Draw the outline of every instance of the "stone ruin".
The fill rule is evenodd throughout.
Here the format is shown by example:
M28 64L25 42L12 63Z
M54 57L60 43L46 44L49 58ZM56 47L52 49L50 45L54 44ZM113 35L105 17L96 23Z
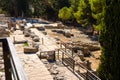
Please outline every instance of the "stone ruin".
M9 37L9 31L5 29L7 28L0 26L0 37Z

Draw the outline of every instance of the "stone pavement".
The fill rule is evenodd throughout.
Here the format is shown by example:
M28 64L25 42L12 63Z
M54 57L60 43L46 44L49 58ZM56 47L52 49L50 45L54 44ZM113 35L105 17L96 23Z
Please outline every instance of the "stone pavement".
M25 44L15 44L15 47L17 52L22 64L25 71L26 77L27 75L28 80L53 80L53 77L52 77L47 69L44 64L43 64L35 53L31 54L25 54L23 51L23 45ZM20 30L18 30L14 32L15 33L10 36L12 41L13 41L13 37L17 37L15 38L21 40L25 39L25 38ZM18 37L19 35L19 39Z
M28 78L28 80L53 80L53 77L52 77L47 69L43 63L41 62L36 54L18 54L22 62L24 69L26 73L26 75Z
M55 39L54 39L50 37L45 35L41 32L35 28L31 28L31 31L35 33L35 34L39 36L40 40L40 45L41 43L40 47L42 50L43 51L49 51L53 50L58 49L58 45L57 47L56 43ZM42 39L43 39L43 40L42 41ZM43 44L42 45L42 43L43 43Z

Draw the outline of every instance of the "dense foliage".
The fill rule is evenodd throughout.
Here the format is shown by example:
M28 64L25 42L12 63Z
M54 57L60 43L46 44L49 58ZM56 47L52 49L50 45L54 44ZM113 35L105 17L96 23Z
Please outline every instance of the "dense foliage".
M69 21L71 20L70 17L71 19L72 17L72 22L74 20L81 25L86 28L87 27L92 27L98 31L100 30L101 24L103 20L103 6L104 8L103 4L103 0L69 0L70 4L70 5L71 6L67 7L68 8L67 10L64 10L63 12L63 9L66 8L66 7L63 7L59 12L58 16L59 15L62 15L58 17L63 20L64 20L65 17L67 12L68 12L68 10L69 9L70 13L71 13L71 16L68 18L65 19Z
M103 0L89 0L90 5L92 13L92 17L96 20L96 22L93 26L95 29L99 31L102 25L102 22L104 18L103 15L104 11L103 10L104 6L103 2L105 1Z
M100 78L103 80L120 80L120 60L119 62L120 58L120 48L119 50L120 40L119 42L120 38L120 0L104 0L105 4L104 13L104 18L101 30L100 38L99 39L101 46L102 52L101 59L101 63L98 70Z
M24 17L29 16L35 16L33 17L38 16L36 17L45 16L47 18L52 17L50 16L54 17L52 16L57 16L59 9L60 9L65 6L69 6L69 4L68 0L0 0L0 13L6 12L8 14L12 16L17 16L15 17L22 16L26 16Z

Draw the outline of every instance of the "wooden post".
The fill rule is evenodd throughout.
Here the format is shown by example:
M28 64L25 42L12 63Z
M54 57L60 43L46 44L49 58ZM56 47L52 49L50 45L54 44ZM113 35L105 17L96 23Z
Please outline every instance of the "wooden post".
M44 39L42 37L42 46L44 43Z
M73 44L71 49L72 51L72 58L73 56Z
M62 41L60 44L60 48L62 49Z
M64 53L62 53L62 62L63 64L64 57Z
M13 36L13 43L15 43L15 36Z
M53 51L54 55L54 59L52 60L56 61L56 53L57 52Z
M73 48L71 48L72 56L73 58Z
M41 58L41 51L40 53L40 60Z
M88 80L88 71L87 69L86 76L86 80Z
M59 61L59 48L58 50L58 55L57 56Z
M65 53L66 51L66 42L65 44Z
M73 63L73 71L74 73L75 65L75 60Z

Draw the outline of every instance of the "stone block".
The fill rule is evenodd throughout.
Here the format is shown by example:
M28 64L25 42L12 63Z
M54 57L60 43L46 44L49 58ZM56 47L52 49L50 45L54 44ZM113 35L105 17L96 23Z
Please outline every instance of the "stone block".
M24 47L24 53L35 53L39 50L38 49L31 47Z

